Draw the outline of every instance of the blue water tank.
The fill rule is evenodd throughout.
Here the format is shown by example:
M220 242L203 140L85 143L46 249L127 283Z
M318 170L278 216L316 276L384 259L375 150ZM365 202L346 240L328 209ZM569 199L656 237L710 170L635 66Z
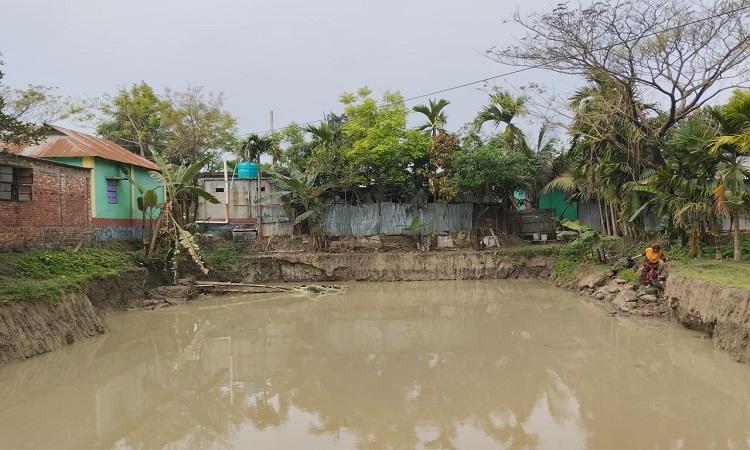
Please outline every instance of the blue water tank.
M237 176L239 179L256 178L258 175L258 167L256 163L250 162L242 162L237 164Z

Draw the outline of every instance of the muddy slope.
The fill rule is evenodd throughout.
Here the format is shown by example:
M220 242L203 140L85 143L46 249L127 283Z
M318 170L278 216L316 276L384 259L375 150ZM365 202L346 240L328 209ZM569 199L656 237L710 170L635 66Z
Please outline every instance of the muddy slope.
M704 281L683 277L677 274L672 274L669 278L665 293L665 297L673 311L672 315L678 321L689 328L703 331L712 336L715 348L728 352L740 362L750 363L750 292L739 289L723 288Z
M82 339L104 332L104 325L85 294L65 294L55 302L44 301L16 303L0 307L0 364L24 359L54 350Z

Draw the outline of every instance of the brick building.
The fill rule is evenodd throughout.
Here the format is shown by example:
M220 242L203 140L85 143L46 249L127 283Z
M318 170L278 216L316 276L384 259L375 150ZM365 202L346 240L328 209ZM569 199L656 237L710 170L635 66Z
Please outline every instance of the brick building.
M77 167L65 164L0 152L0 251L15 251L39 248L53 248L91 240L92 234L90 204L90 168Z
M15 154L58 162L90 169L89 183L90 193L89 215L91 219L91 224L96 228L95 239L99 241L114 239L139 239L143 231L144 221L143 213L137 208L138 186L144 189L155 189L159 202L163 202L163 191L148 172L159 170L154 163L135 154L110 141L79 132L52 125L46 139L37 144L11 147L10 151Z

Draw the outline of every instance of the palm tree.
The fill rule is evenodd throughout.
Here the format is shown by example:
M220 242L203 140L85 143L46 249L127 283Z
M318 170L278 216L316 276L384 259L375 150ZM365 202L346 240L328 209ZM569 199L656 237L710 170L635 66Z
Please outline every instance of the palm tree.
M747 208L744 207L743 194L747 191L746 182L748 178L748 158L744 156L750 149L750 90L743 90L737 89L724 107L709 108L709 113L719 122L722 135L714 139L709 150L710 154L721 159L723 163L718 173L720 181L713 193L717 209L731 219L734 245L734 261L742 261L739 220L742 213L747 213Z
M244 141L240 147L236 151L238 157L244 161L259 162L261 155L266 154L272 154L274 151L274 141L272 137L268 136L261 136L256 133L251 133Z
M428 132L430 136L434 137L446 131L444 127L447 121L447 116L443 109L451 102L444 99L437 100L429 99L429 105L417 105L413 107L413 111L423 114L427 118L426 122L419 126L417 130Z
M478 132L485 122L492 122L495 128L505 125L505 128L501 135L505 144L509 148L517 148L526 153L532 153L528 146L523 132L512 122L514 118L524 116L527 112L526 103L529 97L523 96L514 98L509 92L496 89L490 95L490 103L482 108L474 121L474 131Z
M639 191L650 192L654 196L648 203L654 206L658 214L669 216L673 226L687 233L690 248L689 253L692 258L698 256L700 250L699 246L704 224L708 223L712 225L715 237L718 233L716 222L716 198L714 194L718 185L717 174L720 160L709 156L706 150L715 136L715 130L703 115L696 114L675 128L668 148L665 168L654 172L635 189Z

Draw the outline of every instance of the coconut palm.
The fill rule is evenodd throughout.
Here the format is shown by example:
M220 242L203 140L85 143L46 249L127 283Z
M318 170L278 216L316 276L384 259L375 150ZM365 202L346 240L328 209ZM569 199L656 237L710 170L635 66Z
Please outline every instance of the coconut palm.
M447 116L443 109L451 102L444 99L437 100L429 99L429 105L417 105L413 107L413 111L423 114L426 117L427 121L417 128L421 131L428 132L429 135L433 137L445 132L445 125L447 121Z

